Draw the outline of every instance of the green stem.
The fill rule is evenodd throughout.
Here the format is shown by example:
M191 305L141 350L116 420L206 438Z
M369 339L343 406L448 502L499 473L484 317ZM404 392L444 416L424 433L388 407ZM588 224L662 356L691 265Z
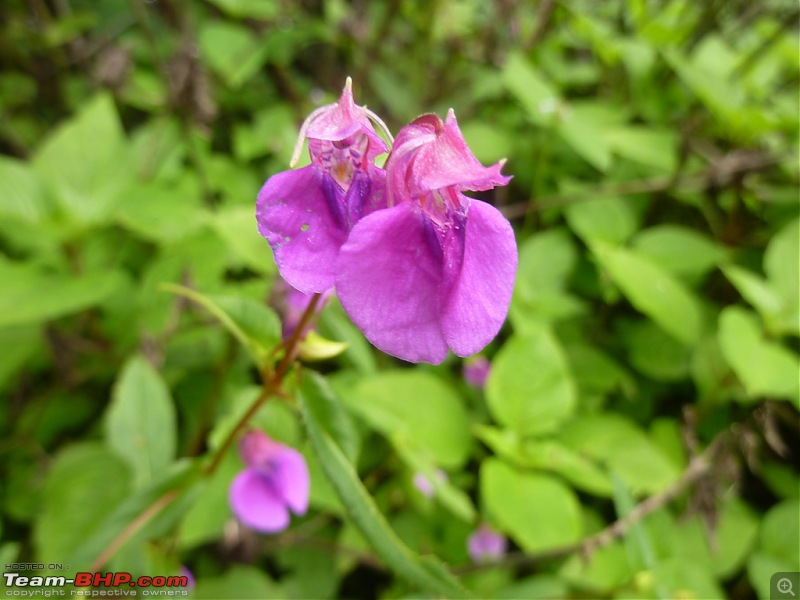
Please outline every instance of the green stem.
M279 392L283 379L288 372L298 352L298 346L305 328L314 316L321 294L317 293L312 298L295 330L285 345L285 355L273 372L262 368L263 383L261 392L258 397L234 427L219 447L205 471L207 475L213 474L219 466L227 452L239 434L255 414L268 399Z

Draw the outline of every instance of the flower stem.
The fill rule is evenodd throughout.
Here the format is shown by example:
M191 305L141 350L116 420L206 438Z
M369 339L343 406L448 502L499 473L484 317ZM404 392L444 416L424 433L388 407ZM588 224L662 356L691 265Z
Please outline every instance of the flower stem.
M315 314L317 306L321 297L321 293L315 293L310 301L295 330L285 344L285 354L274 370L268 369L266 365L261 365L262 381L262 390L258 397L233 428L218 449L205 470L207 475L213 474L219 466L231 445L253 416L268 399L279 392L283 379L288 372L298 352L298 345L301 340L304 330Z

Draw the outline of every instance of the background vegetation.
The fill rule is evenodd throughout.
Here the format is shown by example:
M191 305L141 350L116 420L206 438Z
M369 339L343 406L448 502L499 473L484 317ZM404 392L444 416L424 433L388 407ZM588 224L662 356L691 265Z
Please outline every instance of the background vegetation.
M464 594L502 598L768 598L772 573L800 570L798 508L798 274L798 7L792 0L477 1L239 0L94 2L87 0L10 0L0 4L0 343L1 563L40 562L153 575L192 569L198 598L390 598ZM508 324L486 352L494 367L485 391L467 387L455 357L440 367L404 365L371 349L334 301L321 314L321 334L351 344L343 354L290 375L285 397L267 402L253 423L305 452L312 471L312 509L281 535L260 536L236 526L227 503L227 486L242 464L234 451L225 452L212 477L198 470L260 390L253 361L279 342L279 321L267 306L277 273L267 245L254 229L254 196L266 177L286 168L300 120L315 106L335 99L349 74L358 100L382 115L394 130L423 112L455 110L471 147L485 164L507 156L512 184L487 195L515 224L521 262ZM465 539L483 520L508 536L513 546L499 564L470 565ZM428 499L412 485L412 476L439 468L449 476ZM164 289L164 282L196 289L200 304Z

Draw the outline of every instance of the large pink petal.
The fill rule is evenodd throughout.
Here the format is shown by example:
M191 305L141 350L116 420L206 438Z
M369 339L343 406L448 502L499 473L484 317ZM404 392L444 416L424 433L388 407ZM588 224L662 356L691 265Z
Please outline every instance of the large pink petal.
M288 510L282 499L278 497L267 479L254 469L249 468L236 475L229 490L229 500L233 511L237 518L247 527L254 530L269 533L281 531L287 527L290 519Z
M334 285L334 267L339 248L346 238L343 215L333 215L332 210L338 209L337 203L328 201L323 190L323 175L313 164L301 169L282 172L269 178L258 194L256 217L260 233L269 241L281 274L290 285L300 291L307 293L323 292Z
M339 254L336 283L337 293L346 312L371 343L383 351L406 361L440 363L446 357L448 350L438 322L440 286L442 274L442 256L433 231L426 229L426 221L412 202L404 202L396 206L370 214L356 224Z
M463 198L469 205L465 227L465 238L463 242L463 257L459 270L457 262L449 263L444 282L445 294L442 316L442 329L448 345L458 356L469 356L481 350L496 336L507 315L515 280L517 264L517 249L512 227L496 208L484 202Z
M277 491L288 506L295 514L302 515L307 511L309 499L310 485L309 471L304 457L297 451L288 447L283 447L273 460L273 469L272 478Z

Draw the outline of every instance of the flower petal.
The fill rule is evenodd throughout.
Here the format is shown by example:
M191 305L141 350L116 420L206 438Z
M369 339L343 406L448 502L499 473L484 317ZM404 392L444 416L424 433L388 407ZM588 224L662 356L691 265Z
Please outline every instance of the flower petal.
M439 286L442 274L442 261L441 250L428 222L411 202L404 202L396 206L369 214L355 225L340 252L336 279L337 293L346 312L371 343L386 353L411 362L441 363L447 355L448 350L438 322L439 302Z
M274 252L275 260L284 279L293 287L304 293L319 293L333 286L334 280L334 267L339 248L346 238L342 215L333 215L331 210L336 208L337 202L328 202L323 187L324 175L315 166L311 165L300 169L278 173L267 180L258 195L256 216L260 233L267 239Z
M254 470L248 468L237 475L232 482L229 493L229 500L233 511L237 518L247 527L254 530L269 533L281 531L287 527L290 519L288 509L281 499L274 492L268 480Z
M454 113L451 108L444 123L434 115L424 115L413 122L398 134L394 151L386 170L393 172L391 176L392 192L395 196L419 196L431 191L452 187L462 190L488 190L495 186L507 184L511 178L500 173L504 161L485 168L471 152L460 130ZM416 151L412 153L400 148L400 144L413 150L416 145Z
M288 447L283 447L274 459L274 471L272 475L273 482L277 492L288 507L297 515L303 515L307 511L309 499L310 485L310 478L308 468L304 457L297 451Z
M458 356L469 356L481 350L495 337L506 318L514 285L517 263L517 249L512 227L497 209L487 203L462 197L463 202L470 202L464 228L463 261L446 261L444 303L442 313L442 331L449 346ZM449 250L459 241L450 236L444 246L446 255L457 255L456 249ZM462 230L454 230L454 235Z
M355 104L353 98L351 85L349 80L343 90L338 102L323 112L310 123L305 133L307 138L335 142L344 140L358 133L365 133L369 139L369 146L367 152L368 160L372 160L378 155L388 151L387 145L375 132L364 108Z

